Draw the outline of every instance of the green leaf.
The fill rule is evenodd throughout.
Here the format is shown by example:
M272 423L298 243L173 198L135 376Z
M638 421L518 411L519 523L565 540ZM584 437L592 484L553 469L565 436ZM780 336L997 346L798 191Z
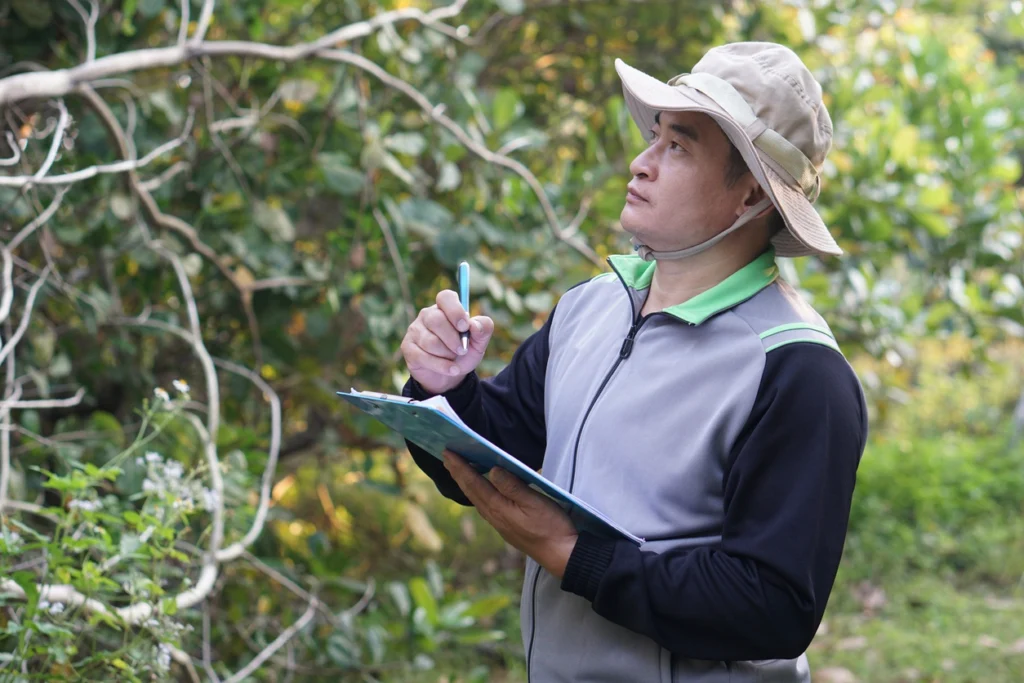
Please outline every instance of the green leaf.
M324 177L324 182L329 189L343 196L350 196L355 195L362 191L365 183L365 177L362 172L347 165L348 156L340 153L323 153L318 156L317 162Z
M482 598L476 601L464 612L464 616L472 617L476 619L487 618L493 616L508 606L511 601L510 597L506 595L499 595Z
M276 239L287 242L292 242L295 238L295 228L287 213L281 207L257 200L254 207L254 219L257 225L263 229L267 234Z
M517 15L522 13L525 7L524 0L496 0L496 3L501 10L506 13L512 15Z
M475 252L479 243L479 235L473 230L465 226L459 226L441 232L433 246L435 255L439 261L447 267L454 268L463 260L469 259Z
M14 11L23 22L30 27L36 29L40 29L46 27L52 19L52 11L49 3L36 0L12 0L12 7Z
M523 112L523 106L517 92L511 88L502 88L495 96L493 107L493 124L496 130L503 130Z
M11 574L10 578L22 588L25 592L30 614L34 613L37 607L39 596L39 592L36 585L34 573L27 571L19 571Z
M408 589L403 583L397 581L388 583L388 590L398 609L401 616L405 617L409 615L411 611L411 602Z
M452 162L446 162L442 164L435 186L435 189L441 192L445 192L457 189L461 185L462 176L458 166Z
M165 4L164 0L138 0L138 10L141 15L146 18L152 18L157 16L163 9Z
M397 152L413 156L417 156L422 153L426 146L426 140L421 134L413 132L394 133L383 140L386 147Z
M387 632L384 627L378 624L374 624L368 628L365 634L371 657L371 663L378 664L383 661L385 650L385 642L388 636Z
M328 657L338 666L346 668L350 668L358 666L361 660L361 652L358 644L342 632L337 631L332 634L328 640L326 649Z
M432 625L437 624L438 614L438 607L435 599L431 592L426 580L420 577L416 577L409 581L409 590L415 604L425 610L427 622Z

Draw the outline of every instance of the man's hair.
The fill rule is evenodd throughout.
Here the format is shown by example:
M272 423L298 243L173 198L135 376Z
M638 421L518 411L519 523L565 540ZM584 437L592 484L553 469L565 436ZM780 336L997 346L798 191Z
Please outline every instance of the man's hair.
M737 147L729 140L729 156L726 163L725 174L726 187L732 188L746 173L750 172L746 163ZM782 230L786 229L785 222L778 210L774 209L768 218L768 223L769 235L773 236Z

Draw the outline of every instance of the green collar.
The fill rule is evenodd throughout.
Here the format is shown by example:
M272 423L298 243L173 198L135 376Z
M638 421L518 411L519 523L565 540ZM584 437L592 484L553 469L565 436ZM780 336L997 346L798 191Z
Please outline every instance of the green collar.
M662 311L697 326L717 313L728 309L752 297L774 281L779 275L774 248L770 247L754 260L718 284L682 303L667 308ZM642 290L650 287L656 267L656 262L643 261L638 255L611 255L607 260L613 269L628 288Z

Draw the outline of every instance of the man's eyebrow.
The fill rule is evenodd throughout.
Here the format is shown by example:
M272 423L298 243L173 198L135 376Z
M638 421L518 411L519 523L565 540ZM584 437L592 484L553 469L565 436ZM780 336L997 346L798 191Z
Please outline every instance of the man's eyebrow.
M699 136L697 131L694 127L687 125L674 123L669 125L670 129L681 135L690 139L695 142L699 142ZM655 124L660 125L660 112L657 112L655 116Z

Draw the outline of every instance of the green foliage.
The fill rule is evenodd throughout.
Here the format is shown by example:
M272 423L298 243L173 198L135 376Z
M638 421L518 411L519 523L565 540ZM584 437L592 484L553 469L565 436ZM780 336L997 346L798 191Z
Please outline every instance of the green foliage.
M406 378L395 352L413 313L454 282L454 265L467 258L474 267L473 307L498 323L483 373L499 371L520 341L539 328L560 293L601 268L554 235L536 193L519 174L481 159L415 101L354 66L310 58L288 64L230 56L129 73L131 89L110 81L98 90L141 156L179 134L191 110L199 123L182 145L139 171L161 212L187 222L209 250L152 219L121 175L101 175L71 186L51 220L15 251L19 284L52 263L62 285L44 287L16 355L25 393L46 400L86 387L86 399L76 408L13 410L11 497L44 503L55 527L18 512L0 520L1 566L29 597L0 606L3 645L55 680L82 671L100 680L149 676L166 656L158 643L173 642L197 657L201 651L199 610L165 608L157 625L114 638L115 623L77 634L84 613L41 608L36 582L67 582L115 607L188 585L199 562L175 544L208 542L206 512L177 510L171 493L144 490L157 468L144 454L157 448L163 464L183 462L180 491L200 500L201 444L189 424L166 412L136 411L156 386L199 375L188 343L122 324L128 315L186 328L187 305L172 268L148 246L151 235L182 258L209 353L251 367L280 394L284 413L282 461L265 530L251 550L263 565L319 596L326 609L292 641L296 660L352 680L437 680L449 668L469 680L494 680L519 660L517 607L521 559L419 477L393 434L338 404L337 388L398 389ZM452 24L468 26L471 44L406 21L342 44L412 85L478 144L506 154L533 174L563 227L580 213L580 234L599 257L629 248L617 222L630 160L644 144L625 107L612 63L616 56L663 79L688 69L709 46L729 40L776 39L794 47L822 79L837 133L818 207L847 253L847 259L784 261L783 271L831 322L868 387L874 436L862 467L844 573L855 578L920 570L1009 585L1022 570L1020 452L1005 448L1006 420L1021 387L997 348L1024 333L1024 221L1021 217L1021 23L1019 3L935 0L901 7L889 2L733 3L626 2L560 3L499 0L470 4ZM307 600L242 562L225 566L209 607L217 671L235 672L305 612ZM265 399L246 382L220 375L221 451L231 538L250 528L270 444ZM207 38L295 44L394 8L427 5L411 2L278 3L218 2ZM0 10L0 78L35 62L56 70L83 62L86 46L81 18L70 4L15 1ZM181 3L158 0L106 3L96 27L97 56L174 45ZM73 120L51 175L118 160L118 147L97 111L77 93L64 98ZM33 100L4 110L5 122L25 143L22 174L38 167L48 152L53 103ZM14 235L54 200L53 186L21 192L0 187L0 214ZM269 680L283 671L283 655L266 662L257 675ZM102 505L93 511L61 506L70 496ZM201 412L208 390L197 386L188 410ZM252 282L282 279L289 284L243 291ZM118 552L125 558L110 573L96 570ZM936 351L916 343L929 335L941 340ZM16 323L25 301L19 291L11 320ZM139 586L123 592L129 566ZM192 0L192 32L202 3Z

